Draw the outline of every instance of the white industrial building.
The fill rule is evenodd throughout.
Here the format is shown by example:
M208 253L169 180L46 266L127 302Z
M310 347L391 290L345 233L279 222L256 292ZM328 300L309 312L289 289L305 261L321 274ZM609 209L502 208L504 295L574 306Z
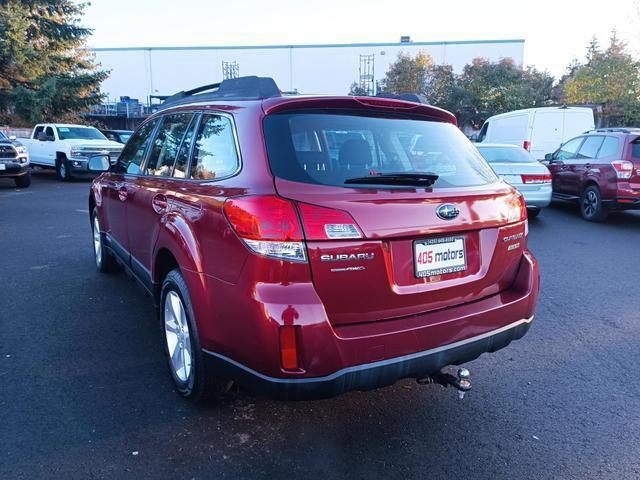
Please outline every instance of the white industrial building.
M270 76L274 78L281 89L287 91L297 91L304 94L347 94L353 82L380 80L400 51L415 55L421 50L431 55L437 64L451 64L457 73L477 56L494 61L504 58L511 58L520 66L523 61L524 40L491 40L424 42L411 42L405 38L399 43L371 43L304 45L244 46L94 48L96 59L103 69L110 71L110 77L103 83L102 90L111 101L121 96L128 96L146 102L150 95L169 95L178 91L220 81L227 76L244 75Z

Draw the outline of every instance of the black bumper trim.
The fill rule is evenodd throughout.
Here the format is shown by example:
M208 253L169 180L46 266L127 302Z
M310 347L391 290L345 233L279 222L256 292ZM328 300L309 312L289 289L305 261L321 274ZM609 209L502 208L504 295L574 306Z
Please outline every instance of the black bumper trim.
M323 377L292 378L280 378L267 376L223 355L203 349L208 361L207 369L215 377L234 380L252 392L269 397L290 400L324 398L332 397L353 390L369 390L390 385L403 378L421 378L435 373L447 365L457 365L476 359L483 353L496 351L506 346L512 341L521 338L528 330L533 320L533 316L478 336L424 351L390 359L345 368Z

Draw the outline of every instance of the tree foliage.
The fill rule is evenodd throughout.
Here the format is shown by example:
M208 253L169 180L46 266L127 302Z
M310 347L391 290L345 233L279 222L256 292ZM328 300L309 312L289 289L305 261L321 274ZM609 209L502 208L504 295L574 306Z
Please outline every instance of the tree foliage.
M400 53L397 59L390 67L381 83L383 91L390 93L420 93L432 104L446 109L456 114L460 123L468 124L477 127L489 116L511 110L544 105L550 101L554 78L529 66L524 69L516 65L509 59L493 62L480 58L474 59L471 64L466 65L461 74L456 74L451 65L436 65L428 54L421 52L414 57L405 53Z
M601 106L604 125L621 122L626 125L640 125L640 64L627 50L626 44L620 40L614 30L609 40L609 44L605 50L601 49L596 39L592 40L587 50L586 62L582 64L574 64L562 81L562 97L567 103L578 104L595 104Z
M28 125L41 121L52 121L73 120L81 112L100 102L100 84L107 76L106 72L97 70L90 52L86 49L85 42L91 31L81 26L79 21L86 5L69 0L30 1L22 0L5 0L0 3L0 123L24 124Z

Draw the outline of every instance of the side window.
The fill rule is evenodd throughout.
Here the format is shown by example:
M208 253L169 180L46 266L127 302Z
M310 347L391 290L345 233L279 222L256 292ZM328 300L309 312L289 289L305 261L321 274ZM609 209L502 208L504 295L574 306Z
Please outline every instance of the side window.
M118 162L119 170L125 173L136 174L140 174L140 166L153 132L158 120L155 120L147 123L134 133L124 148L119 157Z
M50 139L55 139L54 131L52 127L48 126L50 127L46 127L45 131L45 135Z
M165 116L162 124L153 142L153 145L146 166L146 174L154 176L168 176L172 173L172 169L175 161L185 132L190 122L193 115L192 113L179 113Z
M482 142L485 138L488 130L489 124L489 122L485 122L480 131L477 138L477 142Z
M555 153L554 158L556 160L565 160L575 158L578 149L583 141L583 137L579 137L573 139L562 145L560 149Z
M618 138L607 136L604 141L598 155L598 159L612 159L618 156L619 152L619 142ZM640 159L640 145L633 143L632 156Z
M233 129L233 125L228 117L219 115L211 115L207 114L202 117L194 147L191 175L193 179L202 180L208 180L222 178L233 174L239 165L239 161Z
M113 141L118 141L118 140L115 134L111 132L103 132L107 139Z
M44 132L44 126L37 126L34 131L33 138L37 139L38 135L39 134Z
M595 159L599 149L603 142L604 137L600 136L588 136L585 140L580 149L577 156L578 159Z
M188 178L188 166L189 154L193 141L195 130L198 125L198 114L195 114L185 135L176 159L173 175L176 178Z

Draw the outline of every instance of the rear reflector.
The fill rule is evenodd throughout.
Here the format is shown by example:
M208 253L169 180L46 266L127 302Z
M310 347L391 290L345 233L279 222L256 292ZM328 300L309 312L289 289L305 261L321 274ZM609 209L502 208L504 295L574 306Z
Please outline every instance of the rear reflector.
M628 179L632 177L633 171L634 166L632 162L623 160L616 160L611 162L611 163L615 170L618 179Z
M552 178L550 174L542 174L538 175L521 175L522 181L525 184L546 184L552 182Z
M313 240L359 239L363 237L362 233L355 221L348 212L334 209L307 204L299 203L298 206L302 219L306 240Z
M299 368L297 346L297 326L286 325L279 328L281 365L284 370L298 370Z
M253 251L261 255L287 260L302 262L306 261L305 247L302 241L302 231L295 208L291 202L276 196L246 196L227 200L224 205L224 212L231 226L244 243Z
M523 148L528 151L530 151L531 146L531 142L526 140L523 143Z

